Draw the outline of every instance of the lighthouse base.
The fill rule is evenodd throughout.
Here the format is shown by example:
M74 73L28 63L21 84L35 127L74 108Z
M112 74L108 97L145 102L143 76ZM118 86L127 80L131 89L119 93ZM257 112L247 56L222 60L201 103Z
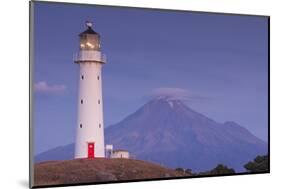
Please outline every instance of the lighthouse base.
M75 159L86 158L91 158L89 159L96 158L104 158L105 156L105 154L103 146L98 145L98 143L91 141L81 145L83 144L76 145L75 154Z

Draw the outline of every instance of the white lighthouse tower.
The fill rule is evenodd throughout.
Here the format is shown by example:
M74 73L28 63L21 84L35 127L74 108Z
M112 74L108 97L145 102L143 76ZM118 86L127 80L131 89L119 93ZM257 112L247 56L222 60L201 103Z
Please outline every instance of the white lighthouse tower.
M104 136L103 113L102 88L102 80L101 73L102 67L105 62L105 57L101 52L100 35L92 29L93 25L92 23L87 21L86 24L87 29L79 35L80 41L80 48L79 52L75 56L75 62L80 66L79 81L78 108L77 130L76 134L75 153L75 158L87 158L104 157L105 153L104 148Z

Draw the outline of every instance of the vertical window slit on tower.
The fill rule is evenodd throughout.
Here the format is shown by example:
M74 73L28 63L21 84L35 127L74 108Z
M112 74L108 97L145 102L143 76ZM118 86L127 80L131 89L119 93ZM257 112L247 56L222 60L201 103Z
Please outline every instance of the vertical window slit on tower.
M99 124L99 128L101 128L101 124Z
M82 128L82 124L80 124L80 128Z
M81 99L81 104L83 104L83 99Z
M97 76L98 81L99 80L99 76Z
M100 104L100 100L98 100L98 104Z
M81 77L82 81L84 79L84 75L82 75Z

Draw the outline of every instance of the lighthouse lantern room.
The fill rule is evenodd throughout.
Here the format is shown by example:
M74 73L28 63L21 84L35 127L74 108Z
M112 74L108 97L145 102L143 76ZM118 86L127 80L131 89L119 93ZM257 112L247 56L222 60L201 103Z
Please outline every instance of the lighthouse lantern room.
M87 21L86 24L87 29L79 35L80 40L80 44L79 51L74 57L74 62L78 64L80 69L79 76L78 108L77 127L76 135L75 152L75 158L87 158L104 157L105 153L104 148L104 131L103 118L102 83L102 67L105 62L105 56L101 53L100 36L98 33L93 30L93 26L92 22Z

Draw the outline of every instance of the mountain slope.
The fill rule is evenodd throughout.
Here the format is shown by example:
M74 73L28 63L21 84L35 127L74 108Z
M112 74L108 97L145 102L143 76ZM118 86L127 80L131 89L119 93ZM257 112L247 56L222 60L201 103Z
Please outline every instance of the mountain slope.
M135 155L137 159L149 160L163 164L170 167L178 167L191 168L196 171L208 170L220 163L225 164L238 170L242 170L243 164L252 159L258 154L264 154L267 150L267 144L262 141L253 135L246 129L233 122L227 122L223 124L218 123L201 114L194 111L185 105L182 101L178 100L162 99L160 98L149 102L136 112L117 124L110 127L106 130L106 143L114 144L115 148L125 148Z
M203 171L208 170L216 166L217 164L222 163L239 171L243 171L243 165L258 155L267 153L267 144L253 135L247 130L241 126L233 122L219 123L187 107L182 101L165 98L158 98L149 102L117 124L108 127L105 131L105 136L106 144L113 144L115 149L126 149L138 159L152 161L173 168L180 167L193 169L195 171ZM74 149L73 144L67 146L62 150L58 148L39 155L34 158L37 161L56 159L72 159L71 152L73 153Z
M68 160L73 159L74 155L74 144L70 144L65 146L60 146L46 151L39 154L35 156L34 161L37 162L47 161L54 160Z

